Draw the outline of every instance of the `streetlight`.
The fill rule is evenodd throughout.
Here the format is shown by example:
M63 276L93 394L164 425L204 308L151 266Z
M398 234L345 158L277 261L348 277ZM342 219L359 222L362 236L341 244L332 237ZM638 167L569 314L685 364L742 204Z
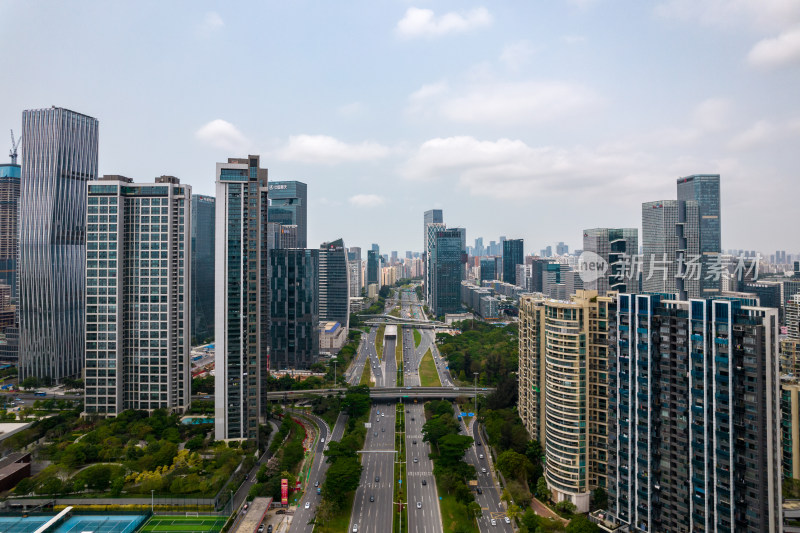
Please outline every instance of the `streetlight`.
M151 514L154 514L154 489L151 489Z

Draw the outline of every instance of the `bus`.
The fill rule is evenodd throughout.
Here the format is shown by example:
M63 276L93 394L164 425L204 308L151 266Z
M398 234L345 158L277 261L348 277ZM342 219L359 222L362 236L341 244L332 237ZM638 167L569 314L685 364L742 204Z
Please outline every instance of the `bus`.
M44 397L46 396L46 392L42 391L35 391L34 396L40 397Z

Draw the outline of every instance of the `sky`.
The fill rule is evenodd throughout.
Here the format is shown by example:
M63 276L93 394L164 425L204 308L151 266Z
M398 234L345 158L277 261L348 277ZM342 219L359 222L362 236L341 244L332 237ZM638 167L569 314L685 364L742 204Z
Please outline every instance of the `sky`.
M677 177L705 173L721 174L722 248L800 251L797 229L800 193L800 3L796 0L493 0L397 0L212 2L206 1L81 2L0 0L0 129L20 131L22 110L56 105L94 116L100 121L100 174L120 174L145 182L163 174L177 176L197 193L214 195L215 162L258 153L272 180L301 180L309 185L309 246L342 237L348 247L378 243L384 252L422 249L424 210L441 207L448 226L466 227L468 245L476 239L524 238L526 254L561 241L580 249L584 227L641 227L641 202L675 198Z

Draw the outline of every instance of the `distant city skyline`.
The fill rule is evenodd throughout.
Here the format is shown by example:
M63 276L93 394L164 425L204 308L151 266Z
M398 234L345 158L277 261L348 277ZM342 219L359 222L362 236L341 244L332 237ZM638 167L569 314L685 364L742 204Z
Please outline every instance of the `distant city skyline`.
M675 178L695 174L721 174L722 249L791 250L799 184L794 178L800 129L800 107L795 92L800 83L799 4L785 0L741 0L733 2L565 0L543 3L505 2L467 4L440 0L417 5L400 0L383 5L361 2L317 6L312 17L304 6L288 3L236 6L143 2L132 4L81 3L81 10L59 3L4 2L0 7L0 43L9 53L4 66L14 83L4 84L0 129L21 131L21 110L60 106L98 118L101 125L98 171L150 179L165 173L178 177L198 194L214 194L215 162L256 153L274 181L298 180L308 184L308 247L340 237L356 247L379 241L383 250L421 250L416 231L421 212L443 208L449 226L467 228L467 240L502 235L526 240L526 254L560 242L579 249L583 227L640 227L640 204L673 195ZM210 73L223 64L252 71L247 83L237 86L235 96L225 84L208 83ZM547 223L569 209L569 226ZM143 26L154 37L141 40Z

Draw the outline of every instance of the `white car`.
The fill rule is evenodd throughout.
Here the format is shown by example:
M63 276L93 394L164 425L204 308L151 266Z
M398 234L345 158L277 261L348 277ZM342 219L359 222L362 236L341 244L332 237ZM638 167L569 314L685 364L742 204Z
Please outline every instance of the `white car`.
M321 438L321 442L325 443L323 442L325 442L325 437L323 437Z
M309 509L310 507L310 502L306 502L304 507L305 509Z
M504 517L504 519L505 523L510 524L511 522L510 518L508 516Z
M356 533L358 531L358 527L357 524L354 524L352 531L354 533Z
M491 524L492 526L496 526L496 521L493 517L491 520Z
M482 454L480 454L479 457L480 459L484 459L484 455Z
M483 468L481 469L482 473L486 474L487 472L486 468Z
M421 509L422 507L422 503L418 501L416 504L417 509Z

